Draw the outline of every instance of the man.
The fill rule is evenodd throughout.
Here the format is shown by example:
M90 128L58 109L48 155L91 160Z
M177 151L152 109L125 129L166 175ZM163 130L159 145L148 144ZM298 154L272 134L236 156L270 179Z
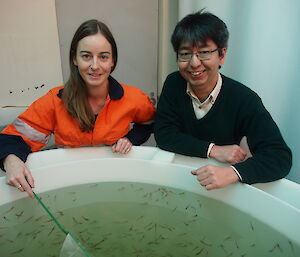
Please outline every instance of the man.
M207 165L192 172L197 178L201 185L208 190L225 187L230 184L240 181L248 184L273 181L282 178L287 175L291 167L292 155L290 150L284 141L277 126L257 94L247 87L219 73L219 69L225 62L226 53L229 34L225 23L213 14L201 11L185 17L178 23L173 33L171 40L174 49L177 55L177 60L179 71L170 74L165 81L158 105L155 123L155 138L159 147L165 150L185 155L206 158L213 158L218 161L232 164L225 167ZM239 146L242 138L246 138L251 153L248 155L246 150Z

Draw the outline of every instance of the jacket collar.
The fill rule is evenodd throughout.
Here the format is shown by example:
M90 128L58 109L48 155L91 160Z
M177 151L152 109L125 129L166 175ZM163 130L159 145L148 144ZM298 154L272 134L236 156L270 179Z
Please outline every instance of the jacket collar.
M109 81L109 95L111 100L117 100L122 98L124 94L124 90L120 83L111 76L110 75L108 79Z
M124 90L121 84L111 76L110 75L108 79L109 81L109 96L111 100L117 100L122 98L124 94ZM62 98L63 89L64 88L60 89L57 95L60 98Z

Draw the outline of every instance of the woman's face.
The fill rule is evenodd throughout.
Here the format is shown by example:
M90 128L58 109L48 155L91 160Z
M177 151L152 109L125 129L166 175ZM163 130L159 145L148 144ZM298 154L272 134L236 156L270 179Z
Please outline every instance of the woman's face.
M110 74L112 68L114 64L111 45L103 35L99 33L85 37L79 41L74 59L74 63L78 68L78 70L87 87L89 92L92 92L96 89L108 85L108 78Z

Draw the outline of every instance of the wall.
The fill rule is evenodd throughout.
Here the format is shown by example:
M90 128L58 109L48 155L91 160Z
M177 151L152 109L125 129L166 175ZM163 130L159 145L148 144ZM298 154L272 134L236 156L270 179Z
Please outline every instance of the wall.
M287 143L291 147L293 154L293 166L288 178L299 183L300 183L300 139L299 135L300 127L300 117L297 101L300 94L299 79L300 63L299 65L300 50L299 46L300 42L299 30L300 18L299 12L300 6L300 1L294 0L254 0L250 1L230 0L204 0L200 1L182 0L179 3L179 14L180 18L191 12L196 11L204 7L218 16L228 25L230 35L229 46L226 63L222 68L221 72L247 85L260 95L265 105L277 123Z
M62 77L57 28L54 0L28 0L24 1L14 0L1 0L0 3L0 68L1 72L0 81L0 107L11 105L28 105L53 87L62 84Z

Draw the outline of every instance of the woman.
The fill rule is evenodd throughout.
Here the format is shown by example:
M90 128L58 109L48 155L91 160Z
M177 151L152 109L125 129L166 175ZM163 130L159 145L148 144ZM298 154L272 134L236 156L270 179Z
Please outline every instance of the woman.
M109 75L116 68L118 54L115 40L106 25L96 20L90 20L83 23L77 30L72 41L69 54L70 76L65 86L53 88L45 95L36 101L10 125L4 129L0 135L0 157L2 168L6 171L7 183L18 188L19 190L27 192L29 196L33 198L32 188L34 187L34 180L30 172L26 167L25 162L29 153L37 151L47 144L48 138L53 133L55 137L56 146L75 147L94 145L112 145L112 151L125 154L129 152L133 144L137 145L146 141L151 133L151 125L141 124L152 120L155 110L147 95L143 93L139 89L121 84ZM130 130L130 123L135 123L132 130Z

